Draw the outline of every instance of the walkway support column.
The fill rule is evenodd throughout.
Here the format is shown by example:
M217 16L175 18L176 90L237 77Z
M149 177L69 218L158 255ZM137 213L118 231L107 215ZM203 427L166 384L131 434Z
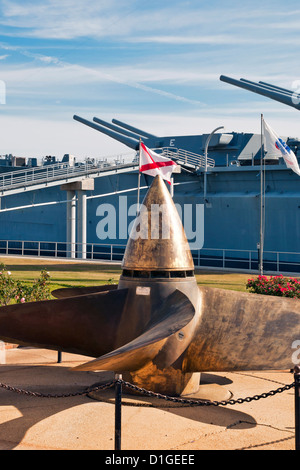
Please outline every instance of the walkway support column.
M87 206L86 191L81 191L81 189L78 193L78 202L77 200L78 208L77 228L78 244L78 257L86 260L86 252L87 230Z
M68 257L75 258L76 256L76 240L78 247L78 258L86 259L87 229L87 206L86 191L90 191L94 190L94 178L86 178L84 180L72 183L62 185L61 190L67 190L67 241L68 247L72 247L68 251ZM76 204L76 192L77 194L77 207ZM77 239L76 236L76 227L77 229Z
M67 190L67 218L66 223L67 231L66 235L67 249L67 258L76 258L76 194L74 190Z

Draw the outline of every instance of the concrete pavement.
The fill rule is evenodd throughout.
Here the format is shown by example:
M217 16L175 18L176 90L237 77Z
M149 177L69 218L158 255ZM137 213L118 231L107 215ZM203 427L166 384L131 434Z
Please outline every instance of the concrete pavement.
M161 400L124 394L122 410L122 450L167 450L172 452L206 450L295 450L294 388L274 396L236 405L200 407L180 406ZM16 393L0 387L0 450L114 450L114 389L89 395L61 398L43 398ZM99 382L108 382L114 378L113 374L106 372L76 372L70 369L90 358L63 353L61 363L57 363L57 352L32 348L15 348L6 351L6 364L0 364L0 383L27 390L48 394L67 394L81 392ZM202 374L201 381L205 386L203 390L217 400L229 395L234 399L261 394L293 382L293 375L288 371L265 371L261 372L247 372Z

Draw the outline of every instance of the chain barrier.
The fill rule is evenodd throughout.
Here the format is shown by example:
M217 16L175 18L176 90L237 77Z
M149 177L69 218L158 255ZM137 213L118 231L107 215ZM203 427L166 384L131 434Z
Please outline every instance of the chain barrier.
M30 396L41 398L66 398L87 395L92 392L105 390L111 388L115 385L116 381L115 380L108 383L101 385L97 385L93 387L87 387L84 391L65 394L46 394L38 392L29 391L8 385L6 384L0 383L0 388L20 394Z
M65 394L45 394L38 392L28 391L15 387L0 383L0 388L20 394L30 396L41 398L65 398L88 395L88 393L106 390L113 387L117 384L125 385L124 387L147 396L165 400L175 403L180 403L192 406L223 406L239 404L246 402L248 403L254 400L256 401L260 399L269 397L293 388L295 386L295 382L259 395L255 395L251 397L242 398L219 401L200 400L195 400L177 397L172 397L158 393L153 392L136 386L121 379L117 379L107 383L86 388L84 391Z
M0 388L10 391L29 396L44 398L63 398L87 395L92 392L107 390L114 387L115 391L115 450L121 450L121 418L122 396L122 384L126 388L140 393L144 395L191 406L222 406L238 404L269 397L281 393L294 387L295 389L295 394L299 394L300 398L299 387L299 370L297 375L295 371L295 381L291 384L283 386L271 391L250 397L225 400L221 401L195 400L177 397L172 397L144 389L134 385L121 379L121 376L116 376L115 380L104 384L97 384L94 386L86 388L84 391L65 394L47 394L25 390L5 384L0 383ZM299 400L296 399L295 426L295 436L296 450L300 450L299 406Z
M225 406L229 404L231 405L244 403L245 402L250 402L253 400L258 400L262 398L266 398L270 396L274 396L275 394L285 392L283 391L289 390L295 386L295 382L289 385L286 385L275 390L271 390L271 391L250 397L236 399L232 399L220 401L198 400L194 400L176 397L171 397L143 389L122 380L118 379L117 381L122 383L126 387L141 393L145 395L178 403L187 404L191 406Z

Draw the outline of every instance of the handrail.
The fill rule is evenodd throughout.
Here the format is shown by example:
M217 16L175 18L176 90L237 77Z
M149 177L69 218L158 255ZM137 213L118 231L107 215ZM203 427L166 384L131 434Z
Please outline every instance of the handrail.
M190 165L196 168L201 168L199 167L205 168L205 156L188 151L184 149L179 149L172 147L164 147L160 150L162 151L162 155L166 157L171 158L176 161L180 164ZM207 167L212 168L215 166L215 161L211 158L207 158Z

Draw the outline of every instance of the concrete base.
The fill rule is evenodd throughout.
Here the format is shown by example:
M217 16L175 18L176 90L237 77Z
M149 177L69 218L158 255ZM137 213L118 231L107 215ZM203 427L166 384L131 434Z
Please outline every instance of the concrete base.
M201 372L193 373L185 373L178 369L170 368L159 370L152 363L135 373L131 372L124 373L122 376L123 380L144 389L157 393L173 397L179 396L183 398L192 399L196 399L214 401L221 401L231 399L231 392L217 384L200 384ZM143 398L145 395L137 391L125 389L126 395L135 395Z
M158 370L152 363L135 373L131 372L122 373L122 379L127 382L138 387L152 392L157 393L171 397L179 397L198 400L219 401L227 400L231 398L231 393L226 389L217 384L206 384L200 385L200 373L184 373L178 369L170 368ZM164 400L153 397L147 397L141 392L127 388L123 388L123 401L133 404L138 402L143 403L147 402L149 407L149 401L153 406L162 407ZM95 399L102 401L105 397L109 396L109 401L114 400L114 396L112 392L104 394L101 392L93 392L90 396ZM165 406L186 406L181 403L177 404L167 400ZM132 397L136 397L134 400Z
M140 388L143 388L158 393L171 396L191 395L195 393L199 390L200 378L200 373L183 373L180 369L169 368L161 370L157 369L155 365L150 364L136 372L127 372L122 375L123 379L124 380Z
M191 405L187 403L174 402L160 398L152 397L148 397L139 393L132 393L131 390L124 388L122 394L122 404L129 406L138 406L160 408L175 408L188 407ZM207 401L220 401L229 400L232 396L231 392L216 384L209 385L200 385L197 393L190 395L180 396L184 399ZM108 390L100 391L93 391L88 394L89 397L100 402L104 402L114 404L115 402L115 393L113 388Z

